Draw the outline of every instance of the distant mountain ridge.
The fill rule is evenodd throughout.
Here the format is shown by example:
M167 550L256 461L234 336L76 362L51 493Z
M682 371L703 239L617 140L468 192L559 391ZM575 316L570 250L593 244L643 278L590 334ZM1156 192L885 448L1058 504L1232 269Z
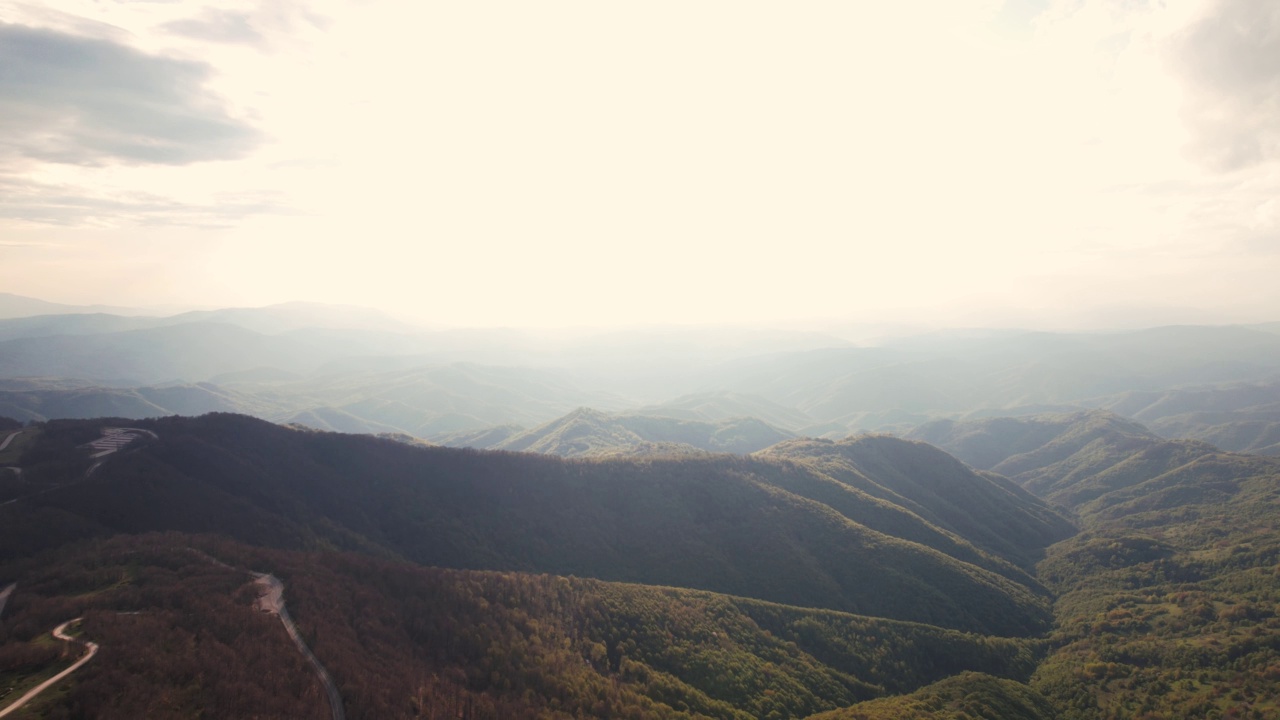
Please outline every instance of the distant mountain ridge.
M536 424L561 415L584 403L616 407L619 401L606 394L582 391L565 380L562 373L536 369L487 367L461 363L444 366L426 366L391 372L310 376L268 368L253 367L216 375L224 383L182 382L138 386L112 387L86 380L69 381L64 378L25 378L0 383L15 388L0 391L0 413L24 420L110 416L136 419L173 415L196 415L212 412L237 412L277 422L301 424L321 430L373 434L395 431L425 438L460 432L467 433L501 424ZM237 365L251 366L260 356L234 359Z
M1280 456L1280 382L1252 383L1186 387L1160 392L1130 392L1106 401L1102 406L1112 411L1138 420L1166 438L1186 438L1206 441L1227 451Z
M81 419L100 417L117 417L133 419L171 415L197 415L219 411L269 416L279 410L255 397L248 396L207 383L196 384L118 389L96 387L54 390L0 391L0 414L24 421L43 421L56 418Z
M59 313L0 320L0 387L14 391L85 389L76 405L131 416L225 410L330 430L371 433L397 432L454 443L447 436L514 424L531 431L579 407L712 424L749 416L790 435L836 438L867 430L903 433L929 420L989 417L1078 408L1106 408L1138 420L1167 437L1201 439L1234 451L1280 454L1280 335L1269 326L1176 326L1108 333L958 331L888 339L878 346L857 346L821 333L740 328L644 328L617 333L599 330L533 332L509 329L424 330L406 325L374 309L307 303L199 311L161 317L116 315L7 297L13 306ZM725 450L722 440L697 441L598 427L600 442L562 453L618 452L620 438L646 451ZM175 406L121 397L118 391L214 383L223 399ZM35 419L67 403L28 397L7 407ZM95 401L88 398L90 386L110 389Z
M63 335L14 339L0 342L0 377L55 376L85 379L119 387L163 383L176 381L199 382L218 374L270 366L294 372L310 372L319 368L333 349L321 348L287 338L267 336L233 325L222 323L188 323L177 325L79 336Z
M86 306L61 304L0 291L0 320L44 315L88 313L110 313L118 315L131 315L148 314L147 311L134 308L100 305L90 305Z
M1105 334L1006 333L990 337L923 336L897 340L879 347L832 349L747 359L724 366L718 385L721 389L759 394L770 401L793 407L822 423L838 423L849 430L884 429L903 432L937 417L953 417L981 411L999 416L1001 409L1038 405L1071 405L1132 391L1161 391L1194 384L1257 381L1280 377L1280 334L1244 327L1187 326Z
M710 391L681 396L663 403L643 406L632 410L631 414L711 422L747 417L755 418L784 431L801 434L816 424L815 419L795 409L769 400L759 395L727 391Z
M455 444L462 440L471 440L471 447L576 457L623 453L633 448L646 448L653 444L666 445L677 451L681 448L714 452L745 454L768 447L793 436L754 418L737 418L713 422L706 422L626 413L610 414L587 408L579 408L565 416L532 429L504 436L499 434L442 439L441 444ZM496 441L482 447L473 443L489 437Z
M264 334L274 334L307 328L334 329L358 329L386 332L408 332L416 329L378 310L356 306L308 302L289 302L257 307L236 307L165 314L148 309L99 305L87 306L64 305L0 292L0 339L68 334L93 334L206 322L228 323Z
M1207 443L1191 440L1166 440L1135 423L1105 411L977 421L940 421L920 427L911 436L937 445L974 465L1005 474L1028 490L1088 519L1137 514L1144 503L1150 510L1224 501L1258 478L1280 477L1280 459L1226 453Z

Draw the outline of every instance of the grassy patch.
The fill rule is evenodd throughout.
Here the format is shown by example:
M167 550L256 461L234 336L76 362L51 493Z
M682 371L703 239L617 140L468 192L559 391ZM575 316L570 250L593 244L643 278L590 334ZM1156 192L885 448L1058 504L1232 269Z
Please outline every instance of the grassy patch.
M56 660L41 667L30 669L20 669L0 673L0 710L7 708L35 687L63 671L79 658L77 654L71 657ZM28 715L45 695L56 692L57 688L50 688L37 699L28 703L22 711L9 717L20 718Z
M11 441L9 445L4 451L0 451L0 465L13 465L17 464L22 454L40 433L39 428L27 428ZM10 434L6 431L0 434L0 444Z

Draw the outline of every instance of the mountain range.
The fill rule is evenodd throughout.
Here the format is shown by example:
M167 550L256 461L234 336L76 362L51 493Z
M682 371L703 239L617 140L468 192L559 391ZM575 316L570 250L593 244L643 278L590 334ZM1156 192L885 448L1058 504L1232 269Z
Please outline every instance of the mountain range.
M68 612L87 613L86 630L150 658L143 638L185 634L227 644L220 653L266 652L241 629L210 636L199 628L222 626L203 610L154 616L154 602L191 604L194 590L228 599L251 597L252 572L271 571L284 578L304 632L336 678L351 717L522 717L571 711L588 716L728 717L921 717L1102 718L1131 707L1168 708L1160 689L1180 675L1179 643L1207 643L1194 672L1239 686L1260 712L1278 705L1265 668L1280 628L1264 610L1280 593L1269 573L1280 542L1272 522L1280 496L1280 461L1223 452L1203 443L1163 440L1140 425L1103 410L1081 413L934 423L915 432L970 459L970 465L923 441L868 434L838 441L794 437L747 455L709 453L607 455L589 459L448 448L279 426L236 414L164 418L133 423L152 433L89 472L90 458L75 451L111 420L49 421L25 430L18 474L0 487L13 501L0 506L0 580L19 580L16 611L0 625L24 649L30 630ZM73 692L84 702L127 687L119 711L169 717L148 701L147 687L185 683L159 663L141 666L128 678L92 673ZM315 689L278 687L270 675L239 678L245 697L282 692L314 703ZM1213 686L1192 683L1169 696L1205 708ZM1168 639L1142 646L1134 621L1167 628ZM202 706L236 702L214 690L192 690ZM116 609L149 617L125 628ZM370 674L392 657L396 668ZM1045 493L1058 511L1027 490Z
M352 718L729 718L1107 720L1111 718L1268 717L1280 714L1280 589L1274 566L1280 555L1280 465L1272 426L1280 396L1280 334L1272 327L1174 327L1122 333L944 332L856 345L816 333L674 328L628 333L421 330L361 309L297 304L159 316L30 305L0 296L0 305L58 313L0 321L0 708L69 665L79 651L47 635L67 620L99 653L14 717L292 717L336 714Z
M930 420L1007 416L1099 408L1139 420L1163 436L1208 440L1228 450L1273 454L1280 439L1280 335L1269 326L1169 327L1140 331L1082 334L1006 331L932 333L858 346L822 333L718 329L649 329L627 334L585 331L536 333L512 330L428 330L409 326L374 310L290 302L262 308L234 308L161 316L69 312L0 319L0 391L25 393L0 399L7 414L23 419L117 415L136 418L226 410L346 432L396 432L453 444L463 434L511 425L530 430L584 407L609 413L710 422L752 417L791 435L838 438L857 431L905 432ZM156 388L184 387L185 402L155 402ZM34 300L9 297L9 310L49 308Z

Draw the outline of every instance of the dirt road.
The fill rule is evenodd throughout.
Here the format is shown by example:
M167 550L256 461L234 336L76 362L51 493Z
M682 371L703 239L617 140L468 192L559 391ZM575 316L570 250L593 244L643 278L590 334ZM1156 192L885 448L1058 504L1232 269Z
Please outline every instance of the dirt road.
M4 451L9 445L12 441L15 438L23 432L23 430L17 430L11 432L0 444L0 452Z
M312 666L326 691L331 709L333 720L345 720L345 713L342 699L330 675L302 639L287 610L283 598L283 583L272 574L255 573L255 583L261 587L261 594L257 604L259 609L277 615L291 638L299 650Z
M4 608L11 594L16 587L16 583L12 583L0 591L0 617L2 617Z
M97 652L99 647L96 643L79 640L65 634L65 628L83 618L76 618L60 625L51 632L55 638L86 646L87 652L72 665L27 693L13 704L0 711L0 718L16 711L39 694L75 671L90 660Z

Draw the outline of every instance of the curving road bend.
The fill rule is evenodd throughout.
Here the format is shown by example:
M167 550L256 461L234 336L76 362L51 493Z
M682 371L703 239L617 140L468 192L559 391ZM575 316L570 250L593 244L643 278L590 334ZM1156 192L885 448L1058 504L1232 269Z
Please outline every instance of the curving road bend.
M0 451L4 451L14 439L25 430L20 429L12 432L5 438L3 442L0 442Z
M83 618L76 618L63 623L51 632L55 638L62 640L85 645L88 650L82 657L69 667L25 694L13 704L0 711L0 717L4 717L17 710L45 690L78 669L92 658L97 652L99 647L96 643L80 640L67 635L63 632L71 624L79 621Z
M258 609L277 615L291 638L299 650L312 666L326 691L332 714L332 720L345 720L345 713L342 699L331 676L304 642L286 609L283 598L283 583L272 574L254 573L256 584L260 586L262 592L257 603Z

